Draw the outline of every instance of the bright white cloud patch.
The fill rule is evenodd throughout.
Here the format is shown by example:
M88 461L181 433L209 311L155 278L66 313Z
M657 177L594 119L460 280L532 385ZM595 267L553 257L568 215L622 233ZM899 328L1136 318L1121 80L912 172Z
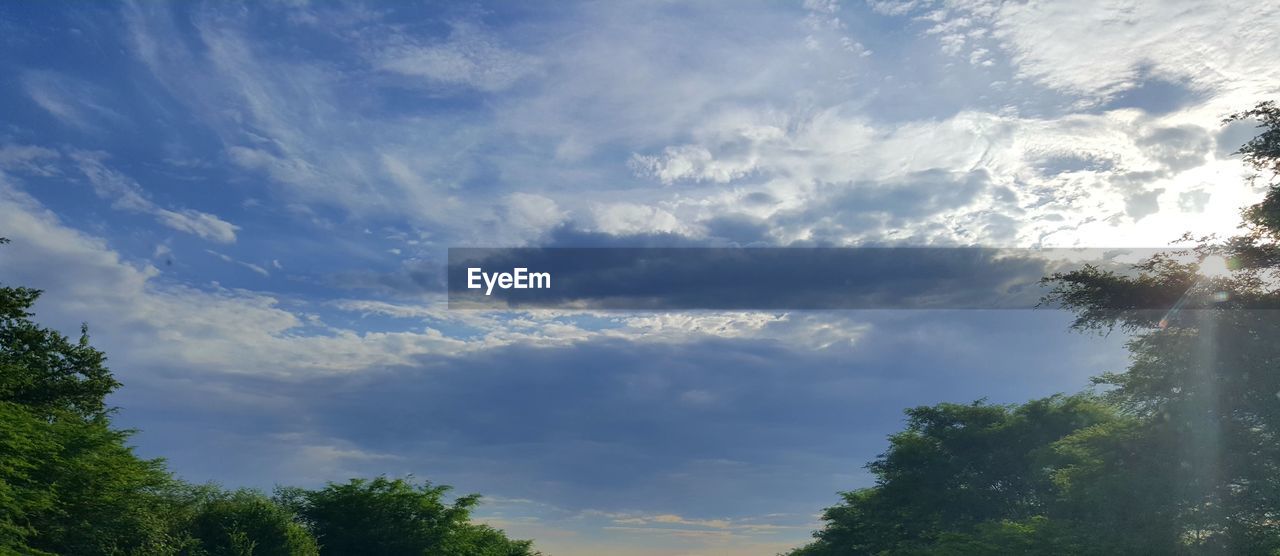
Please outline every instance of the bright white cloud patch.
M1273 22L1280 18L1280 6L1269 2L1201 2L1191 1L1127 3L1104 0L1064 3L1049 0L1013 3L999 2L941 2L912 0L876 2L872 4L882 13L915 18L933 23L926 33L938 36L944 53L976 52L991 42L1007 51L1019 75L1053 87L1087 95L1090 101L1099 101L1142 85L1145 80L1162 80L1210 93L1219 108L1237 108L1228 103L1250 102L1259 94L1272 93L1280 71L1268 61L1279 44ZM1087 47L1082 47L1082 37L1087 37Z

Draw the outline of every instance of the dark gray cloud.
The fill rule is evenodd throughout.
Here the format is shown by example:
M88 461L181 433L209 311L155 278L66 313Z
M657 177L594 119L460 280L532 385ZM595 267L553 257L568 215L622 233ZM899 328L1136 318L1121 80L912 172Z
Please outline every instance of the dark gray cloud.
M1044 157L1033 162L1043 176L1055 176L1062 173L1084 171L1109 171L1115 167L1115 160L1086 153L1075 153L1073 154L1058 154Z
M433 261L412 260L404 263L396 270L357 270L341 272L330 277L327 281L336 287L369 291L398 296L416 296L424 294L441 293L447 289L443 265Z
M771 228L766 221L746 215L738 214L732 214L714 217L702 223L705 227L709 236L715 240L725 241L738 246L765 246L770 244L770 232Z
M552 349L514 346L457 357L424 357L419 365L369 370L353 375L291 381L243 376L137 377L114 400L127 408L121 422L148 424L137 440L145 454L164 453L185 478L270 487L271 482L311 482L343 479L342 473L412 473L494 495L532 498L571 509L602 508L662 509L676 507L687 513L721 515L726 509L720 497L733 493L737 513L810 512L837 491L859 486L849 478L882 448L885 436L900 427L902 407L946 401L967 402L984 396L998 403L1080 388L1091 375L1123 365L1119 339L1067 334L1068 315L1056 311L1014 312L945 311L860 313L870 326L849 349L808 350L779 339L717 339L683 344L603 341ZM198 442L189 435L190 430L203 431Z
M1136 192L1126 196L1126 212L1133 220L1139 220L1147 216L1157 213L1159 210L1158 197L1166 191L1162 188L1159 188L1148 191Z
M956 172L935 169L911 173L903 178L881 182L868 181L823 184L824 193L814 202L800 210L784 211L771 218L771 224L787 229L806 229L810 240L803 242L805 246L843 245L851 237L867 237L874 241L886 241L887 236L894 235L894 241L903 244L927 245L935 243L927 239L929 235L943 230L943 224L929 217L971 206L993 195L999 198L1008 192L994 187L990 173L982 169L965 172ZM907 231L909 237L897 235Z
M823 207L827 215L835 219L858 214L891 214L894 218L886 224L893 226L905 224L910 220L965 206L973 202L991 186L991 175L985 170L975 170L964 174L936 169L914 173L902 180L885 183L869 183L849 184L843 193L835 195Z
M1179 194L1179 205L1184 211L1191 212L1202 212L1208 204L1211 198L1211 194L1203 189L1196 189L1183 192Z
M1100 110L1111 110L1121 108L1136 108L1155 115L1167 114L1186 107L1203 100L1204 94L1195 90L1187 84L1149 76L1149 69L1142 69L1139 74L1143 74L1136 85L1121 92L1100 108Z
M1125 214L1136 221L1160 211L1159 197L1166 192L1166 188L1149 188L1151 183L1202 165L1214 148L1215 140L1209 130L1194 124L1169 127L1160 127L1148 131L1135 142L1145 155L1159 165L1156 169L1116 173L1110 177L1111 184L1123 193L1125 200Z
M1208 129L1193 125L1157 128L1146 134L1135 143L1151 158L1162 164L1170 174L1190 169L1202 165L1214 146L1213 138Z

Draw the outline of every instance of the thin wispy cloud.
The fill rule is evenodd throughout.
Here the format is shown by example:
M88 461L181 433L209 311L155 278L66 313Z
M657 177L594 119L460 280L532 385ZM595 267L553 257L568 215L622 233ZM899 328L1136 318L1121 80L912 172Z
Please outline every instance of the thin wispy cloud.
M105 153L77 151L70 155L98 196L111 202L113 207L121 210L145 214L155 217L161 224L174 230L195 235L208 240L220 243L234 243L239 227L223 220L215 215L191 209L170 209L159 206L149 198L140 184L131 178L109 168L104 163Z
M540 61L535 57L502 47L496 38L468 23L454 23L448 39L435 43L420 44L407 37L397 37L374 55L374 63L379 68L406 76L423 78L430 84L463 86L487 92L494 92L509 88L525 77L538 72Z
M86 130L102 130L106 124L120 125L127 122L123 115L103 104L108 94L106 90L90 83L70 76L47 70L28 70L21 75L20 80L23 89L31 101L63 124Z
M237 260L225 254L210 250L206 250L206 252L225 262L232 263L248 269L264 277L270 277L270 272L261 266L251 263Z

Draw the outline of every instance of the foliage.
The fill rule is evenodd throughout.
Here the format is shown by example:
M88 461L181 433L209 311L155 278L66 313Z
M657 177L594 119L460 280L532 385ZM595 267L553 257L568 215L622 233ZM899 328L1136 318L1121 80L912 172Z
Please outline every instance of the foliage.
M20 406L9 402L0 402L0 548L4 551L35 553L26 541L36 533L31 523L32 519L50 510L53 505L53 492L49 485L40 484L34 477L41 470L44 454L56 453L56 444L45 423Z
M86 417L98 416L105 412L105 396L119 386L105 366L105 356L88 344L87 327L83 327L80 341L74 343L60 333L37 325L29 319L29 309L42 292L29 288L0 286L0 400L24 405L33 411L43 414L64 411Z
M843 504L827 509L823 517L828 526L815 535L819 541L793 555L856 554L957 554L994 543L1009 547L1060 546L1040 519L1059 508L1057 478L1053 472L1064 458L1057 445L1077 432L1116 422L1122 418L1092 396L1056 396L1017 406L943 404L909 409L907 429L890 437L890 448L868 467L877 478L875 487L843 494Z
M293 507L315 533L321 545L321 554L359 554L378 555L427 554L446 556L494 555L509 556L533 554L530 541L511 541L500 532L485 526L469 523L470 511L479 501L479 495L461 496L450 502L444 498L451 488L426 482L418 485L407 480L379 477L371 480L353 479L343 484L331 484L320 490L281 489L277 496L288 506Z
M172 482L160 461L139 459L125 443L130 432L111 429L104 397L118 385L104 364L105 356L90 346L86 335L76 344L54 331L32 323L29 310L41 292L27 288L0 287L0 448L0 539L0 548L25 553L87 554L150 553L172 547L162 507L166 504L165 493Z
M248 489L232 492L215 491L205 499L191 521L189 529L192 536L197 540L206 556L315 556L320 553L315 538L295 518L292 512L259 493Z

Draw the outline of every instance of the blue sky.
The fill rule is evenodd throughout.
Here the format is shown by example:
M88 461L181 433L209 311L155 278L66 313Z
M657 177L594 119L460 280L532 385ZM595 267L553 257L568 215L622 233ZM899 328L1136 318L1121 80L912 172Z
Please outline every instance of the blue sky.
M906 406L982 398L1005 403L1084 387L1090 375L1124 367L1123 338L1067 334L1068 316L1050 311L955 311L598 313L565 311L449 312L441 283L446 248L558 245L856 246L872 244L1046 247L1158 247L1183 234L1231 233L1240 208L1260 196L1231 150L1250 136L1248 124L1221 127L1222 116L1279 93L1280 8L1275 3L898 1L774 3L770 2L254 3L0 3L0 226L0 281L44 288L37 317L68 332L86 320L125 386L113 399L143 454L164 456L188 480L270 488L275 482L312 485L360 474L412 474L489 495L485 518L559 555L771 554L802 542L837 492L870 484L860 465L880 452Z

